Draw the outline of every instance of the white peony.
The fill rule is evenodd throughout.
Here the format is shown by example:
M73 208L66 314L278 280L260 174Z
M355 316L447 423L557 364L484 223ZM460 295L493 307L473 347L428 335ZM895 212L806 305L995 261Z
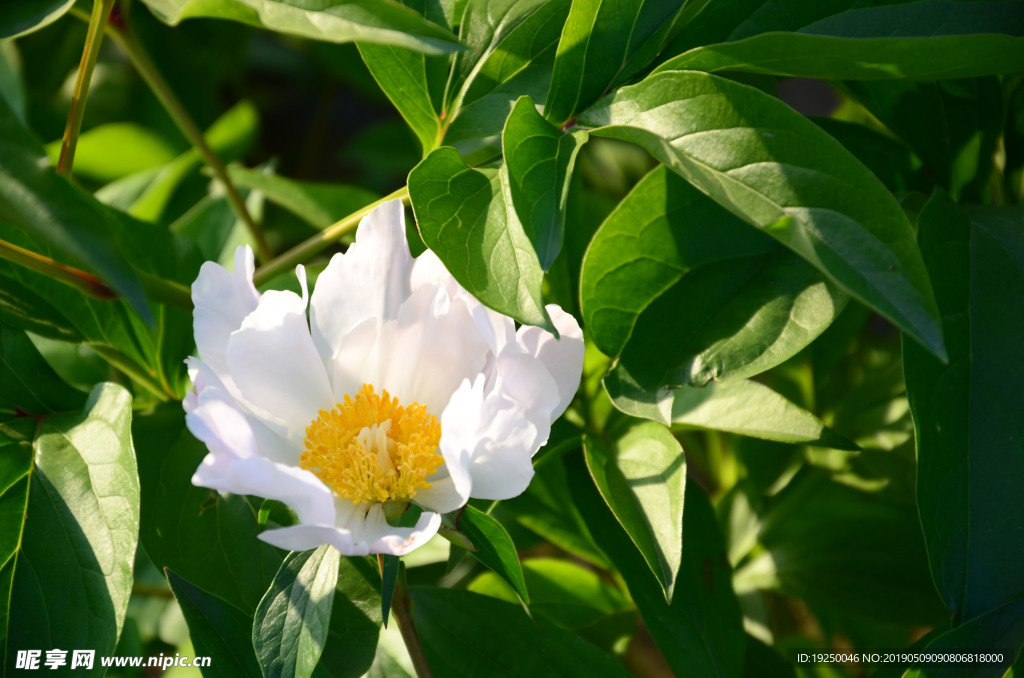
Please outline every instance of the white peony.
M192 288L195 338L200 359L188 359L194 390L184 399L187 426L210 450L193 477L194 484L222 491L280 500L295 510L300 524L262 532L261 539L287 550L306 550L328 542L345 555L380 553L403 555L428 541L438 531L442 514L460 508L469 498L506 499L524 492L533 474L531 458L548 439L552 422L566 409L579 385L583 359L582 333L575 319L556 306L547 306L561 339L537 327L516 328L512 320L485 307L457 283L431 251L412 259L406 242L403 205L394 201L380 205L359 224L356 244L332 259L309 298L303 266L296 269L303 296L287 291L257 292L252 282L254 257L248 247L237 249L233 273L212 262L206 262ZM386 520L412 503L424 509L414 527L394 527Z

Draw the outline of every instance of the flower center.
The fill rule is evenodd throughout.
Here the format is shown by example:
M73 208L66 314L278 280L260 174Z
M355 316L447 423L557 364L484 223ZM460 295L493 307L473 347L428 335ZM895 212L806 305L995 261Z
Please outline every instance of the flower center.
M441 435L441 429L436 417L427 413L425 406L415 403L403 408L385 389L379 397L370 384L364 384L354 398L348 395L330 411L322 410L306 429L303 454L299 457L301 467L311 471L337 494L356 503L371 502L401 502L410 500L419 489L431 487L426 479L442 465L443 459L437 450Z

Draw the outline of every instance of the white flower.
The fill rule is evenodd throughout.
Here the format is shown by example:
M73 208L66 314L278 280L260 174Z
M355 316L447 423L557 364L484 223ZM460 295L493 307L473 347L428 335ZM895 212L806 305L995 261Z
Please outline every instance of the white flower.
M561 339L537 327L515 328L514 321L483 306L457 283L431 251L412 259L406 242L403 205L394 200L375 209L359 226L356 244L332 259L309 298L303 266L296 270L303 294L273 290L259 295L252 282L253 254L247 247L237 249L233 273L212 262L206 262L192 288L195 338L200 359L188 359L194 390L184 399L187 426L210 450L193 477L194 484L222 491L278 499L294 509L300 524L262 532L261 539L287 550L304 550L329 542L347 556L374 553L405 554L429 540L439 528L442 514L460 508L469 498L506 499L524 492L533 474L531 458L548 439L552 422L565 410L579 385L583 358L582 334L576 320L556 306L547 306ZM386 518L413 502L424 510L414 528L393 527Z

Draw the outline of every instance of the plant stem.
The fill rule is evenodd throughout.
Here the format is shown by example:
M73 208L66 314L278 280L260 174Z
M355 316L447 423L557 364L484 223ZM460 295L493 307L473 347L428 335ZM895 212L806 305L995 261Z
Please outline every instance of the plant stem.
M273 257L261 230L250 214L240 193L229 177L224 164L207 143L202 133L143 49L127 22L128 17L124 16L125 25L121 28L106 22L106 30L132 63L182 133L199 154L225 188L227 200L239 219L245 224L255 244L257 257L265 263ZM75 15L82 19L81 13L71 10Z
M92 76L96 64L106 25L115 0L94 0L88 30L74 89L66 126L61 147L57 169L57 173L65 177L70 177L77 143L80 132Z
M87 344L93 351L111 365L122 372L162 401L178 400L178 396L167 389L156 380L155 376L147 373L131 359L125 356L119 351L110 346L102 344Z
M118 294L95 276L79 269L71 267L44 256L0 239L0 258L7 260L52 278L76 289L88 296L102 300L110 300L118 298Z
M90 297L106 301L119 298L118 293L92 274L59 262L51 258L23 248L0 239L0 259L5 259L70 286ZM193 307L190 290L178 282L162 278L134 268L148 299L190 311Z
M411 613L411 603L403 577L399 576L392 605L392 611L398 625L418 678L432 678L432 673L430 669L416 630Z
M254 274L254 284L259 286L292 267L305 261L357 227L360 220L376 207L389 200L400 199L407 205L409 199L408 188L404 187L349 215L302 243L260 267Z

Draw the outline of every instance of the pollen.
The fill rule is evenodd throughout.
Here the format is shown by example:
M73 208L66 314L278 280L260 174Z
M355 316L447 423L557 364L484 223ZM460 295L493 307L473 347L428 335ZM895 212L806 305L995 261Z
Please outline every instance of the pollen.
M403 406L385 390L378 396L371 384L364 384L355 396L348 395L331 410L321 410L305 431L304 450L300 457L300 465L313 473L330 487L338 496L350 499L355 503L408 501L421 489L429 488L431 484L425 480L440 467L444 460L438 451L441 429L436 417L428 413L425 406L415 403Z

